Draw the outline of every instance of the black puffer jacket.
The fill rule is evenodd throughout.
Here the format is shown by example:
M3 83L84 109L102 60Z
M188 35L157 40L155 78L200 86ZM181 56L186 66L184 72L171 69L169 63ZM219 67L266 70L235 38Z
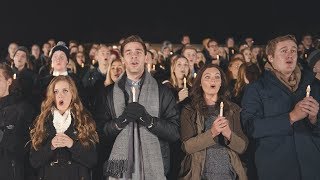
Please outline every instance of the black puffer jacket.
M165 86L161 84L158 84L159 90L159 103L160 101L159 119L155 122L154 126L149 130L158 137L160 142L161 149L164 165L165 174L167 174L169 170L170 166L170 152L169 143L177 141L179 138L179 115L178 111L176 107L176 101L170 90ZM106 156L108 157L112 148L115 139L120 132L115 127L115 123L111 120L116 118L114 107L113 98L113 93L114 84L109 86L105 87L97 97L95 104L96 110L94 114L96 122L99 132L101 138L107 138L106 141L100 139L100 143L106 142L105 147L107 150ZM119 87L124 91L125 97L127 103L129 95L125 92L125 83L127 77L125 73L119 81ZM105 134L104 136L103 131Z
M31 106L22 101L21 101L11 94L0 99L0 179L11 180L24 180L24 156L26 153L25 145L29 138L29 132L28 127L33 119L34 114Z

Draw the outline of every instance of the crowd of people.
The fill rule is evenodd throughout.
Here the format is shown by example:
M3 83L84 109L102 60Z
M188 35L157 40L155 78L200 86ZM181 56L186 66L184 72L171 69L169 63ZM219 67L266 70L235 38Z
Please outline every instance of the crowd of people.
M121 39L117 45L96 44L84 45L72 40L68 42L49 40L41 46L34 44L29 48L13 42L8 47L8 55L0 61L0 179L13 180L57 179L64 180L86 180L119 179L148 180L152 179L229 180L320 180L320 121L319 107L320 97L320 49L310 34L304 34L300 42L292 35L279 36L262 45L255 45L253 37L247 37L242 43L238 43L231 37L221 44L214 38L205 38L200 46L192 45L189 35L182 35L180 47L174 47L170 41L164 41L159 49L135 35Z

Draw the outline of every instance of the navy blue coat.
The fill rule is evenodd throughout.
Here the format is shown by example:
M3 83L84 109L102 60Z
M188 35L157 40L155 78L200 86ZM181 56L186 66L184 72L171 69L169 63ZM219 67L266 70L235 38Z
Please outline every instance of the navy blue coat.
M285 85L278 80L276 76L269 71L265 71L262 77L254 83L249 85L245 92L242 102L241 120L244 130L248 136L252 138L256 141L255 152L255 162L260 180L303 180L320 179L320 132L319 113L318 116L318 121L317 125L311 124L307 118L296 122L292 126L289 121L289 114L293 109L296 103L301 100L306 96L306 89L309 84L311 85L314 79L313 74L309 71L305 70L302 74L301 80L298 88L295 92L291 92ZM311 95L319 101L320 95L320 91L315 91L319 87L311 86Z

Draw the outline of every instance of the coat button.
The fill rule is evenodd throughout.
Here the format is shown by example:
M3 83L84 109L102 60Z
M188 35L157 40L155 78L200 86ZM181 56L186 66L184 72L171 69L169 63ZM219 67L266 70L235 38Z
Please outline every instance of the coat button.
M50 166L54 166L54 163L52 162L51 161Z
M70 165L73 163L70 161L66 162Z

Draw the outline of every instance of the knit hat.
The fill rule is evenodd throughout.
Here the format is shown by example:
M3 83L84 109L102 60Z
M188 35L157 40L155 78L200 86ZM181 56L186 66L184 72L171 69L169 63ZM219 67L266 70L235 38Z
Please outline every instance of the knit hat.
M66 45L65 42L61 41L59 41L56 46L54 46L51 50L49 54L50 59L52 59L52 57L55 51L63 51L65 54L67 58L68 63L69 61L69 57L70 53L69 49Z
M312 51L312 54L311 52L307 59L308 64L311 69L313 69L315 65L317 62L318 61L320 60L320 50L317 49L317 50Z
M28 49L24 46L19 46L15 52L13 57L15 57L15 56L18 51L22 51L26 53L27 60L29 60L29 56L30 56Z

